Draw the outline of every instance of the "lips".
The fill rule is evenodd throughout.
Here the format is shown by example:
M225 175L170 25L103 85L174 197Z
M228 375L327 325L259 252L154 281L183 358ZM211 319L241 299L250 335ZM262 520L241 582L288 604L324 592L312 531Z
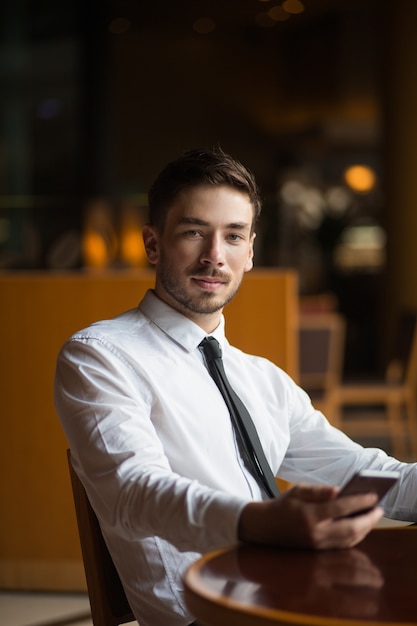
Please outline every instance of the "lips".
M222 283L226 282L224 280L219 278L220 277L197 276L193 276L194 280L201 281L209 283Z
M208 277L193 277L193 281L199 286L204 289L210 291L214 291L226 283L218 278Z
M189 274L192 281L201 289L207 292L214 292L223 286L229 284L230 280L230 276L216 269L197 268Z

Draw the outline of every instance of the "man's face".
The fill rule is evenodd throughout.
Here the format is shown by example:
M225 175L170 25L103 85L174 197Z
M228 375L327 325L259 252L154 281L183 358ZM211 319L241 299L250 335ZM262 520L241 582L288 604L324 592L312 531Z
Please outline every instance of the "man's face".
M144 230L144 239L149 261L156 266L156 295L210 332L217 326L221 310L234 296L238 290L244 274L252 268L254 234L251 230L253 218L253 209L247 195L227 186L199 186L183 192L169 209L162 236L154 227L146 226Z

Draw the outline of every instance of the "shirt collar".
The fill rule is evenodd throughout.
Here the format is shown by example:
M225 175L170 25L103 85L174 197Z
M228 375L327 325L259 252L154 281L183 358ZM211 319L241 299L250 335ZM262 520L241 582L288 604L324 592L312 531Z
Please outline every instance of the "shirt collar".
M179 312L164 302L155 294L153 290L148 290L139 305L139 310L161 330L188 351L192 351L197 348L200 343L207 334L202 328ZM225 343L225 327L224 316L222 315L218 326L210 335L214 336L223 347Z

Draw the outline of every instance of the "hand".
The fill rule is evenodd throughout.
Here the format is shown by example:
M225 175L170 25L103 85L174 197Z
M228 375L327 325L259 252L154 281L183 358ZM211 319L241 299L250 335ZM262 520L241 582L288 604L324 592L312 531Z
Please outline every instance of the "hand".
M267 545L274 545L323 549L352 547L361 541L375 525L383 515L383 510L377 506L377 494L365 494L348 496L338 499L337 495L339 491L338 487L307 485L301 484L293 487L277 498L266 501L249 503L243 510L239 522L238 536L240 540ZM369 512L353 517L346 517L357 511L371 508Z

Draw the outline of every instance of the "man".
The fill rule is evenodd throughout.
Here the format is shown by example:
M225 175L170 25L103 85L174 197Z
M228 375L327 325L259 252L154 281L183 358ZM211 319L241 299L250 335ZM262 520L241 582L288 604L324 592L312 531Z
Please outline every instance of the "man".
M378 449L364 449L331 426L312 406L307 395L280 369L263 358L247 355L229 345L224 334L223 307L235 296L244 275L253 268L254 227L260 211L260 200L253 176L239 163L220 151L194 150L180 157L163 170L149 192L150 221L142 230L148 260L156 269L155 289L147 293L138 307L110 321L102 321L74 335L64 346L58 358L55 388L56 406L72 451L75 468L86 488L134 612L141 626L186 626L194 621L183 603L182 573L201 553L240 541L321 549L351 547L365 537L383 515L373 493L337 498L338 488L353 472L363 468L399 470L402 477L385 502L385 515L417 521L417 464L403 464ZM267 498L253 473L245 465L226 404L209 372L200 344L208 334L220 341L227 377L251 415L272 473L298 485L276 498ZM347 515L367 508L371 510L352 518Z

